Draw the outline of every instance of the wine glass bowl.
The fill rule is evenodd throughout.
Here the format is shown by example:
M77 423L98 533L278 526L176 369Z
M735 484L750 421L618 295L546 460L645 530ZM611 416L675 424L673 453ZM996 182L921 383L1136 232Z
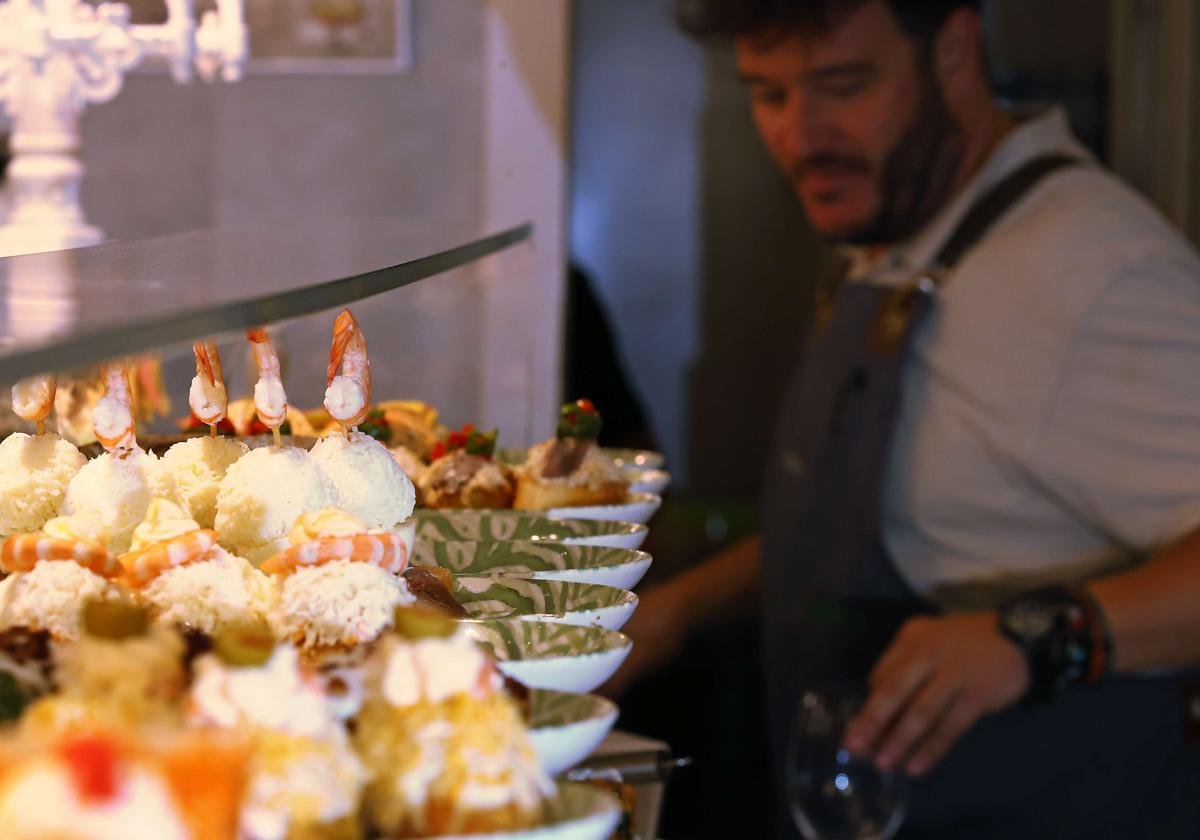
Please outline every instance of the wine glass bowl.
M798 705L787 752L786 787L789 806L796 826L806 840L890 840L898 830L904 818L907 802L907 780L900 772L881 772L870 760L853 757L842 745L845 730L861 706L861 698L855 691L844 689L815 689L804 692Z

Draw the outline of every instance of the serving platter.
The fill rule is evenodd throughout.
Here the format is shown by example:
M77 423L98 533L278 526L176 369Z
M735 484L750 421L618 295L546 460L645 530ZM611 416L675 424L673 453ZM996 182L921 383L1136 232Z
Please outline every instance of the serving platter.
M501 672L530 687L585 694L604 683L622 664L632 648L632 641L623 634L598 627L585 627L540 621L527 621L520 619L500 619L496 620L462 620L467 632L489 650Z
M633 614L638 604L638 596L626 590L600 585L567 581L487 576L478 577L458 576L453 581L452 595L473 618L487 619L516 618L556 622L581 626L596 626L611 630L620 630Z
M485 542L524 541L630 549L639 549L649 532L645 524L607 520L565 518L555 519L529 512L500 510L442 510L420 509L415 512L417 538L422 541L464 541Z
M447 541L432 542L417 539L411 561L417 566L440 566L455 575L516 577L591 583L628 590L632 590L650 568L652 557L645 552L592 546L562 545L525 541L498 542Z
M544 768L550 775L557 775L575 766L590 756L613 728L619 713L618 707L608 699L593 694L579 694L536 689L531 691L530 702L531 707L530 736Z

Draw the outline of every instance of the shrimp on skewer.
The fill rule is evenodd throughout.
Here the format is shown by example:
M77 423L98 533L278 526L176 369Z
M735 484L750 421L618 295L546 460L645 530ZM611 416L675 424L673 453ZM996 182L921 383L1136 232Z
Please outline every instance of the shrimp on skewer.
M322 536L290 547L280 552L262 564L261 569L266 573L285 574L305 566L314 566L345 559L376 565L393 574L400 574L407 564L407 547L402 537L394 533L360 534L346 536Z
M24 379L12 386L11 399L14 412L23 419L36 423L38 435L45 433L45 419L52 409L56 391L57 381L54 375L39 375Z
M93 408L92 416L93 430L97 439L106 450L122 460L137 448L130 385L126 368L121 362L111 362L102 366L102 374L106 387L106 392Z
M55 537L40 532L10 536L0 547L0 567L9 573L31 571L38 562L72 560L82 567L106 578L113 578L122 573L123 567L104 547L84 540L72 540Z
M120 556L119 561L124 571L124 580L131 587L140 588L148 584L161 574L175 568L204 560L217 545L217 532L209 528L189 531L172 538Z
M255 359L259 375L259 379L254 388L254 400L257 416L262 423L272 429L276 446L282 446L279 428L286 420L288 407L286 394L283 387L279 358L270 342L267 332L261 328L247 330L247 339L253 343Z
M331 417L339 422L349 433L365 420L368 415L372 391L370 369L365 338L355 318L348 309L344 309L335 320L327 377L327 387L324 404ZM338 375L339 367L343 373Z
M226 417L228 402L227 393L223 378L219 351L214 341L194 342L193 349L196 361L196 375L193 379L189 393L189 401L192 411L200 421L210 426L210 435L215 437L217 433L217 424Z

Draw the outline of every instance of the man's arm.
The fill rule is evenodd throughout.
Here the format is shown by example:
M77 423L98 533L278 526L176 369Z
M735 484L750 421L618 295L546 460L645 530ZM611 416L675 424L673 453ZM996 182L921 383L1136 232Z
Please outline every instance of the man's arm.
M638 610L623 630L634 640L634 647L627 661L605 688L606 693L617 695L645 673L662 664L677 652L690 635L710 622L753 610L760 579L761 541L758 535L743 539L698 565L645 593L641 598Z
M1028 667L1021 651L998 631L996 612L986 612L944 617L914 619L905 624L870 674L870 698L846 734L846 747L856 754L872 756L883 769L903 768L912 775L922 775L936 765L962 735L983 716L1010 706L1024 695L1029 685ZM1095 581L1088 587L1107 618L1113 641L1115 671L1123 672L1200 665L1200 528L1137 568Z

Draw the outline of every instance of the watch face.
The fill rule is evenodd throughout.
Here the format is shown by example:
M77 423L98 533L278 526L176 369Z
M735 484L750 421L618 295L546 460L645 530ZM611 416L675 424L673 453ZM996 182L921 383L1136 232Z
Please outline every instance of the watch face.
M1019 603L1012 606L1005 614L1005 624L1009 631L1020 638L1029 640L1039 638L1048 634L1052 629L1054 620L1052 612L1043 605L1032 603Z

